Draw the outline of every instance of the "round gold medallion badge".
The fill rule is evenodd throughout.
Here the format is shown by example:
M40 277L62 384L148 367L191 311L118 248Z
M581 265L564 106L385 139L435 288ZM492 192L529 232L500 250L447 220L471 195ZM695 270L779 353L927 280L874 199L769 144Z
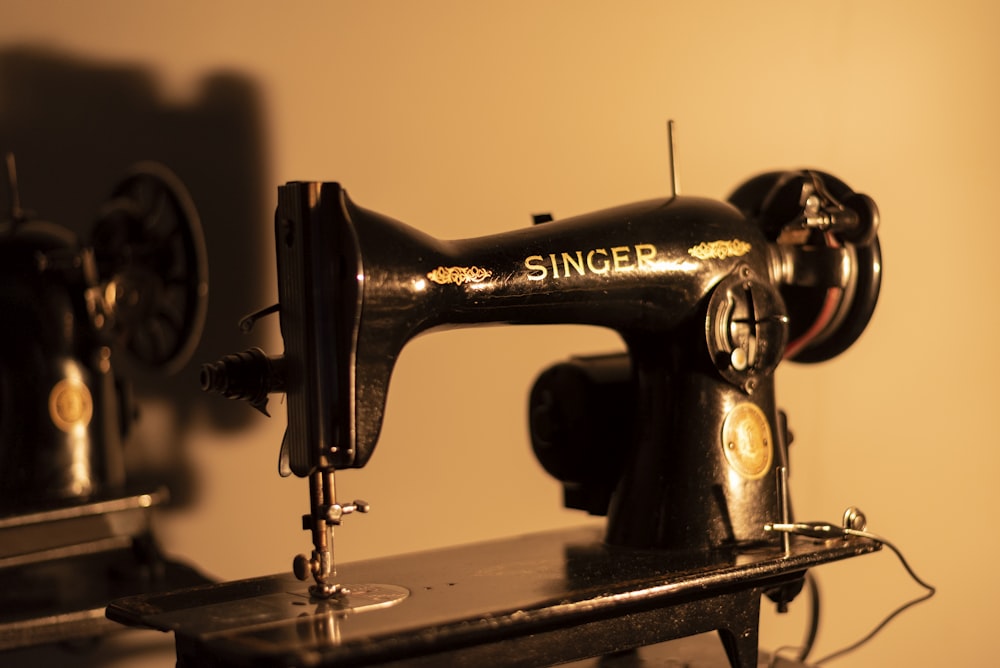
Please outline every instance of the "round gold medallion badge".
M67 432L79 426L86 427L91 420L93 408L92 398L88 387L78 380L66 378L56 383L50 393L49 400L49 408L50 416L54 424L60 429Z
M771 429L766 416L760 408L751 403L742 403L733 408L725 418L722 433L722 445L728 464L742 476L749 479L757 479L765 475L770 470L773 451Z

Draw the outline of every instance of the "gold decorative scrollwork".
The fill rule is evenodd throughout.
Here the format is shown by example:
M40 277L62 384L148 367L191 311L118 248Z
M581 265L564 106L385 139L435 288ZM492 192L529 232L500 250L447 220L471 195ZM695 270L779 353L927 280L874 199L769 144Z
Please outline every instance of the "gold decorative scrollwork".
M739 257L745 255L750 251L752 247L750 243L736 239L730 240L720 240L709 242L703 242L695 246L688 249L688 253L694 257L702 260L709 259L724 259L734 257Z
M433 282L442 285L453 284L460 285L464 283L478 283L483 281L492 275L491 271L477 266L467 267L454 266L450 267L440 266L427 274L427 278Z

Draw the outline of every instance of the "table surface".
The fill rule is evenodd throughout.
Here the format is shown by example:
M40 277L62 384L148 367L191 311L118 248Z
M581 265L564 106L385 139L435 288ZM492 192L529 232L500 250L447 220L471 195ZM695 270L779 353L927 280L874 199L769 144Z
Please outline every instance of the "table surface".
M374 663L455 648L504 643L510 648L512 639L545 636L572 644L587 643L601 630L659 641L718 628L717 621L729 614L719 599L748 592L750 597L736 601L737 610L751 621L754 643L761 591L797 580L810 567L879 550L879 544L861 539L820 542L796 538L787 556L777 546L730 553L684 555L610 547L602 541L603 528L588 526L348 564L337 575L352 592L340 600L318 601L309 597L308 585L287 574L193 588L172 593L135 596L111 603L107 617L122 623L175 632L180 650L202 652L246 665ZM707 616L704 624L682 620L690 632L664 637L639 628L667 610L654 624L694 615ZM577 629L577 635L560 638L557 629Z

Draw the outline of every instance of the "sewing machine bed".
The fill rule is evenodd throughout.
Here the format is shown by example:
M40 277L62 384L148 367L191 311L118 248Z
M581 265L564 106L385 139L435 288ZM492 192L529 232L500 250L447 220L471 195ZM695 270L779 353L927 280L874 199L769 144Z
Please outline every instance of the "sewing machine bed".
M150 521L153 507L166 501L166 491L159 490L103 499L81 504L0 515L0 651L49 643L67 643L93 639L122 628L106 620L104 610L109 600L142 593L162 592L208 583L208 579L191 567L163 558L153 536Z
M780 586L800 582L807 568L879 550L880 544L863 539L820 542L794 537L787 557L777 548L731 554L696 555L685 558L660 552L609 547L602 542L603 527L588 526L341 565L338 579L352 590L343 600L311 601L307 584L285 574L192 588L165 594L140 595L112 602L106 615L116 622L174 632L179 666L474 665L543 665L605 655L716 630L737 666L757 667L757 637L761 594Z

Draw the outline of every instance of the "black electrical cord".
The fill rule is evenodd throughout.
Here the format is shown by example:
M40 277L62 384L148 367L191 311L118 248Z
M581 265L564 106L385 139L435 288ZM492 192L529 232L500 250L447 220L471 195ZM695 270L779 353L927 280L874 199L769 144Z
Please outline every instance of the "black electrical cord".
M808 570L805 574L805 584L808 589L810 606L806 636L801 646L783 646L774 650L766 668L777 668L777 663L782 653L797 650L796 660L802 664L806 661L813 648L819 630L821 611L819 587L816 578Z
M842 657L867 643L894 619L908 609L931 598L936 592L936 588L920 578L909 564L900 550L891 542L875 534L866 531L825 524L789 524L784 525L770 525L769 529L815 537L841 537L856 536L875 541L889 548L895 554L906 571L915 582L926 590L925 594L906 602L888 615L867 634L859 640L816 661L812 665L817 666ZM775 668L780 652L789 649L799 649L798 661L805 662L812 650L818 630L820 614L820 601L819 590L814 579L807 572L807 581L809 585L812 604L810 612L810 622L805 642L801 648L781 647L773 653L769 668Z
M807 631L806 638L798 657L799 662L805 663L814 646L820 623L820 615L821 611L819 587L815 577L807 571L806 576L806 582L809 590L811 606L810 607L810 623Z
M923 580L917 575L898 548L887 540L869 532L851 529L842 529L846 535L862 537L879 542L893 551L911 578L919 585L925 589L926 593L903 604L885 618L870 632L855 643L826 656L815 662L816 666L840 657L860 647L869 641L895 618L906 610L931 598L936 592L936 588Z

